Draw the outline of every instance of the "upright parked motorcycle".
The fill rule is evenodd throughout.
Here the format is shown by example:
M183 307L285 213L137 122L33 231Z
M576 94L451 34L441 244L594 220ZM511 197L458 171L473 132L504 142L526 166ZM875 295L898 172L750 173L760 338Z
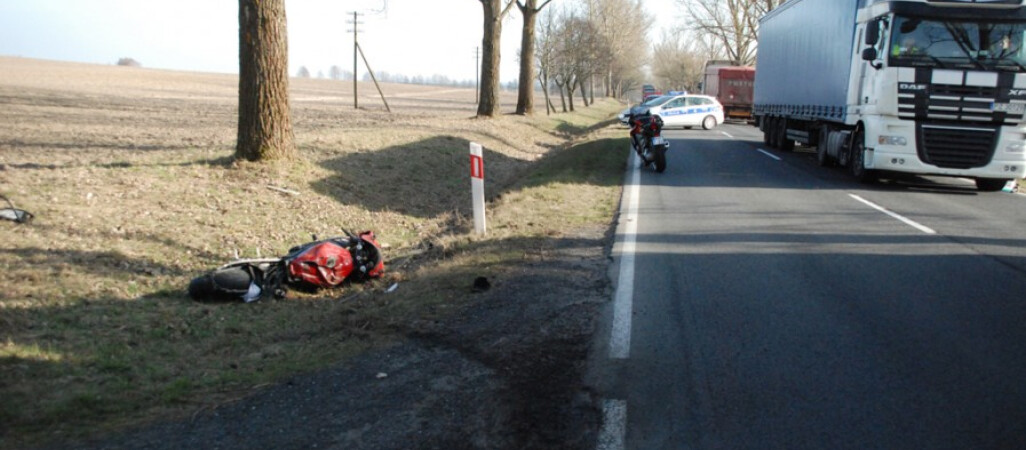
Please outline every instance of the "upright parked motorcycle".
M666 169L666 152L669 148L669 143L660 135L663 127L663 121L658 115L654 116L646 112L638 115L632 115L630 119L631 129L630 134L632 147L642 160L645 166L654 165L656 172L661 173Z

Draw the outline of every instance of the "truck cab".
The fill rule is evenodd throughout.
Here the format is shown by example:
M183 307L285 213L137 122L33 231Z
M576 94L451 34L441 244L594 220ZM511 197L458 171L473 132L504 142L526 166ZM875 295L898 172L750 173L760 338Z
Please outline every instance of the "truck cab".
M878 122L866 127L866 150L872 152L872 168L885 169L910 167L919 172L936 172L942 175L965 175L966 171L974 173L981 190L997 190L1008 179L1022 177L1026 166L1023 162L1026 131L1023 127L1023 117L1026 112L1026 14L1020 1L997 0L985 3L946 1L912 2L878 2L867 8L860 71L850 103L868 121Z
M1007 181L1026 176L1026 123L1026 47L1026 0L790 0L765 16L761 23L755 90L754 115L769 145L787 150L797 142L816 146L820 165L843 165L865 182L885 174L904 173L974 178L980 191L1000 190Z

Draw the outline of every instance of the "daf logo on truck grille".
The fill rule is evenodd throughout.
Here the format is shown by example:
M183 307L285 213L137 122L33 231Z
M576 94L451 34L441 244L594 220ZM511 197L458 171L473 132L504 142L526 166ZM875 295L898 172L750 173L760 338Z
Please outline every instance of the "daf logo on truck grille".
M927 84L904 83L899 83L899 91L925 91L929 88Z

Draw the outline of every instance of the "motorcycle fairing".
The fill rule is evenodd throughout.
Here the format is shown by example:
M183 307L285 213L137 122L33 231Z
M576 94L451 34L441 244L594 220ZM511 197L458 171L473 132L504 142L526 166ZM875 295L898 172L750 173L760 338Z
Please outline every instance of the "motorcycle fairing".
M318 287L333 287L341 283L353 270L353 257L348 249L330 240L317 243L303 250L297 255L290 259L287 266L290 279L303 281Z

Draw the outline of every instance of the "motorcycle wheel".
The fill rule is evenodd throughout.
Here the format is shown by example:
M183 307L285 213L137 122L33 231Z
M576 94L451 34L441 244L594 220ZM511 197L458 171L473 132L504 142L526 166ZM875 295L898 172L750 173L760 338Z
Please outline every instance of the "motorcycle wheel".
M664 149L654 151L654 157L655 171L658 173L663 173L666 168L666 158Z
M188 289L189 296L194 300L210 302L223 301L238 301L243 300L243 296L248 292L250 285L253 281L253 276L246 266L235 266L216 270L193 279L190 283Z

